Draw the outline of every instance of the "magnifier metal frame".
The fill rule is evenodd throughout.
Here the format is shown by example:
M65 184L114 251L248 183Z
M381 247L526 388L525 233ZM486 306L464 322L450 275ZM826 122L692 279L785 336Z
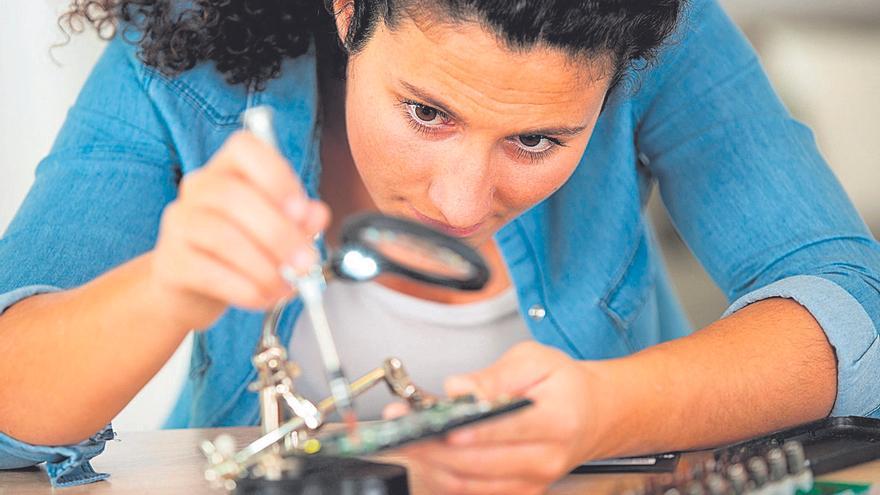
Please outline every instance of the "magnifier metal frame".
M330 267L334 275L343 279L355 281L363 281L368 280L382 273L393 273L404 277L433 285L449 287L459 290L474 291L482 289L489 280L490 271L481 255L473 248L464 242L424 225L406 219L375 213L368 213L354 216L347 220L343 226L341 238L342 246L330 259ZM390 259L372 246L370 236L381 235L385 232L409 236L436 247L439 253L442 249L466 262L468 274L459 278L415 269ZM358 257L363 257L376 263L375 272L371 277L366 273L353 273L346 268L345 257L356 251Z

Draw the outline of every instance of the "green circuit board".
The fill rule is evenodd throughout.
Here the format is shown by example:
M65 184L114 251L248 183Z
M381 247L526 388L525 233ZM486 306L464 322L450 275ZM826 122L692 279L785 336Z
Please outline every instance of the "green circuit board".
M415 411L397 418L386 420L359 424L356 435L350 435L345 431L338 431L320 434L315 438L316 442L305 449L316 455L349 456L362 456L402 446L410 443L444 434L457 428L512 412L531 405L531 401L527 399L519 399L491 401L476 400L472 395L450 400L443 400L428 408Z
M856 484L825 482L815 482L811 490L806 492L798 491L798 495L850 495L869 494L871 489L871 485L865 484Z

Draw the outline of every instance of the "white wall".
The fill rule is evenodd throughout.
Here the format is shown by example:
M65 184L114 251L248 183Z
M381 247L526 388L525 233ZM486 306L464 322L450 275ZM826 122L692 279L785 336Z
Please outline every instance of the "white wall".
M57 16L69 2L63 0L0 0L0 7L7 13L15 5L15 15L4 15L0 20L0 112L0 232L5 229L32 182L35 166L48 151L54 138L88 73L100 53L103 43L90 33L74 37L68 45L50 50L50 46L64 39L56 24ZM188 362L189 344L188 338L169 363L113 422L118 430L155 429L161 424L181 385Z
M54 137L89 70L99 54L100 45L95 36L76 37L69 45L52 51L50 56L49 46L63 40L54 20L61 4L66 2L42 0L0 0L0 4L8 12L8 5L15 1L16 15L5 14L0 20L0 94L2 98L2 117L0 121L0 164L3 168L0 186L0 229L5 228L32 181L34 166L48 150Z
M880 197L877 190L880 185L880 157L876 145L880 136L880 33L880 16L875 23L850 25L835 23L826 25L812 21L794 21L768 26L756 25L762 56L768 72L795 116L809 125L814 131L823 154L876 235L880 234ZM880 11L880 1L874 6Z

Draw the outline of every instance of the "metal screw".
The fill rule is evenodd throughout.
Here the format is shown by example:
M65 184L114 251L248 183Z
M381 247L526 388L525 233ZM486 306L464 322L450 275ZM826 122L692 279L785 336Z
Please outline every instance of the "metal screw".
M727 483L721 475L713 472L708 474L706 477L705 482L709 495L727 495L731 492Z
M768 466L764 459L756 456L748 460L747 465L750 474L757 487L763 487L767 482L769 477Z
M748 481L748 475L742 464L737 463L730 466L727 471L727 476L730 481L733 491L736 495L740 495L746 492Z
M705 491L702 485L699 481L693 480L688 483L685 488L685 495L705 495Z
M786 460L782 450L778 448L773 448L767 452L766 457L769 468L769 479L772 481L776 481L780 480L786 476L787 472Z
M805 452L801 443L793 441L789 441L784 444L782 448L786 459L788 472L792 474L798 474L805 470L806 464Z

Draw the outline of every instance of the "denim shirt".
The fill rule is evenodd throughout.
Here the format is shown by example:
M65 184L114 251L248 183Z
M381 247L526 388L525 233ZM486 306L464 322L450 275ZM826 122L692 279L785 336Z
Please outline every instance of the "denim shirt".
M752 49L714 0L693 0L676 33L652 66L631 71L623 84L611 94L578 168L562 188L506 225L495 236L516 288L521 313L536 340L582 360L620 357L691 331L673 292L643 209L655 183L678 231L731 303L728 314L758 300L775 296L794 299L811 312L825 332L837 356L838 392L832 414L878 415L880 399L880 348L877 331L880 315L880 249L817 150L811 131L790 116L771 88ZM72 109L48 157L38 167L34 185L0 243L0 311L29 295L75 287L153 247L163 208L176 197L179 176L200 168L239 125L239 115L248 105L267 104L275 108L280 147L312 196L317 196L320 171L317 123L317 88L314 51L283 63L281 75L259 93L227 84L211 63L205 63L176 77L166 77L137 61L134 47L117 39L109 44ZM259 336L262 314L232 308L207 332L196 333L188 378L167 427L206 427L256 424L258 417L257 396L246 388L257 377L249 359ZM0 433L0 469L46 462L55 484L74 484L100 478L87 463L109 437L106 431L78 445L38 448ZM281 318L282 338L286 344L301 307L295 300Z

